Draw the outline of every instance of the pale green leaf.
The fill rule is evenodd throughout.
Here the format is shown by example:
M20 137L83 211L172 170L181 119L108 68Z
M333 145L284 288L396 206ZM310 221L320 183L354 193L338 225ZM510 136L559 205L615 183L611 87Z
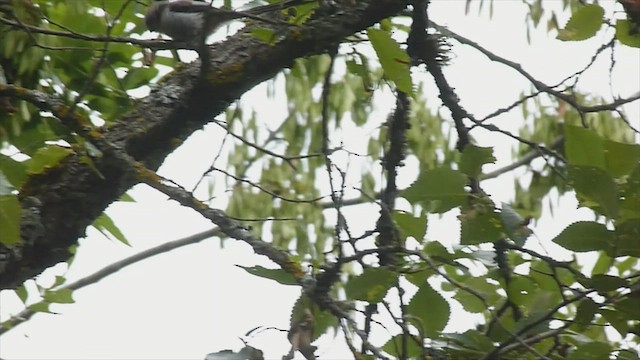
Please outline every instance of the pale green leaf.
M294 276L288 273L281 269L269 269L259 265L248 267L236 265L251 274L260 277L272 280L284 285L297 285L298 283Z
M59 163L63 159L69 155L73 153L73 151L69 149L58 146L45 146L47 147L40 148L31 159L27 161L27 169L28 173L32 174L41 173L46 169L51 167Z
M35 312L52 313L49 309L49 303L44 301L41 301L28 306L27 308L31 311Z
M416 344L414 340L409 337L403 339L404 334L399 334L393 337L382 346L382 350L395 358L400 358L411 359L416 358L422 353L422 349ZM403 341L406 345L406 353L403 354Z
M629 330L628 318L622 313L616 310L610 309L600 309L599 313L603 316L610 325L617 330L622 337L626 336Z
M601 274L596 274L591 279L591 284L593 288L600 292L607 292L615 290L619 288L629 286L628 280L615 276L611 275Z
M497 160L493 155L493 147L480 147L473 145L467 145L463 150L460 161L460 171L471 177L476 178L482 173L482 166L489 163L493 163Z
M640 258L640 219L636 218L627 220L616 225L615 233L616 235L615 252L614 256L631 256L636 258Z
M559 30L557 38L564 41L579 41L588 39L594 36L601 27L603 23L604 10L601 6L594 4L589 4L580 7L574 12L566 25L563 29Z
M388 270L380 268L367 268L361 275L351 278L346 285L346 290L348 298L356 300L366 301L370 303L376 303L382 300L390 288L396 284L397 278L396 274Z
M413 94L413 89L410 73L410 67L411 61L407 54L391 36L389 32L382 30L371 28L367 31L368 36L381 64L386 77L395 83L398 89L408 94Z
M119 241L126 245L130 246L130 244L124 235L109 216L105 213L102 213L94 222L92 225L99 231L104 235L108 237L109 234L114 237Z
M630 174L640 162L640 145L636 144L629 144L605 140L604 143L604 148L607 168L614 177L622 177Z
M17 161L10 157L2 154L0 154L0 176L3 176L9 184L11 184L13 188L19 188L24 182L27 176L26 170L26 166L24 162ZM0 179L0 189L6 185L3 179Z
M466 245L471 245L492 242L494 242L504 237L505 233L499 214L492 209L485 211L467 210L460 216L461 220L461 244Z
M410 213L402 211L397 210L393 212L393 218L396 223L401 231L405 236L410 236L414 238L419 241L423 239L426 233L427 227L427 218L426 213L419 217L415 217Z
M16 244L20 241L20 219L21 209L20 204L16 196L12 195L2 195L0 198L0 230L0 244L8 246Z
M614 239L614 233L606 228L605 225L594 222L582 221L571 224L567 227L557 236L552 241L569 250L579 252L583 252L601 250L607 250L610 246Z
M570 353L566 360L596 360L609 359L613 349L611 345L607 343L599 342L589 342L578 345L577 349Z
M601 207L602 213L611 218L615 218L618 216L620 207L619 198L619 192L618 187L611 175L599 168L591 166L576 166L569 166L569 183L573 186L577 193L578 197L582 196L594 202ZM592 204L586 203L587 207Z
M444 167L440 167L421 173L416 181L407 189L403 191L400 195L412 203L421 202L426 202L428 206L426 210L436 213L443 213L455 207L465 204L467 199L468 194L465 190L465 186L467 182L467 176L460 172Z
M564 146L565 151L568 162L572 165L580 165L597 167L606 171L606 162L603 139L591 130L575 126L565 125L565 136L566 138Z
M625 19L620 19L616 21L616 39L622 43L628 46L633 47L640 48L640 32L633 33L631 30L633 25L629 20Z
M72 296L73 290L64 288L57 290L49 290L44 293L43 297L47 302L52 303L66 303L66 304L75 302Z
M594 301L589 298L586 298L580 302L576 311L576 314L574 318L574 326L576 326L579 331L583 331L590 325L592 321L595 317L595 315L598 310L598 305Z
M425 282L419 289L410 301L407 308L408 313L419 319L419 324L415 325L422 327L426 337L437 338L449 321L450 313L450 307L448 303L429 283Z

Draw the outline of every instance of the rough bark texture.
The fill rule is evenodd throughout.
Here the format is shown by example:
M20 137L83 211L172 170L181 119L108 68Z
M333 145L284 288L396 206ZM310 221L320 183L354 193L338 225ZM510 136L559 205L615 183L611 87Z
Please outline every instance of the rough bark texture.
M282 41L272 46L241 33L224 42L210 46L209 76L201 79L199 62L190 63L177 70L152 89L151 94L137 103L133 110L112 126L103 130L102 134L110 143L127 152L151 169L157 169L168 154L190 135L222 112L245 92L290 65L295 58L321 53L335 46L345 38L401 11L408 2L403 0L359 0L338 2L337 6L307 22L304 26L287 28L282 31ZM102 177L77 156L69 156L62 163L46 172L30 178L21 190L20 199L23 210L21 229L22 244L11 248L0 245L0 289L14 288L51 266L70 257L69 248L85 235L85 230L104 210L107 206L138 182L130 170L120 168L108 153L94 163Z

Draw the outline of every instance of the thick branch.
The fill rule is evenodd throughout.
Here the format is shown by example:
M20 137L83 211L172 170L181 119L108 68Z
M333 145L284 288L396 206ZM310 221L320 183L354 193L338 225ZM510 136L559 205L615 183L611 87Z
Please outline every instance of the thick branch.
M406 1L390 0L362 0L353 5L347 3L336 5L334 13L313 19L299 27L281 29L280 43L269 45L242 32L222 43L211 45L211 59L208 66L210 76L204 79L199 78L199 62L185 65L163 81L162 86L153 87L149 96L139 101L134 108L114 125L98 134L151 169L156 169L170 152L193 132L201 128L245 92L290 65L295 58L321 53L339 43L345 38L401 11L406 5ZM93 159L93 166L89 166L81 153L66 158L58 165L40 174L30 177L19 193L22 209L21 232L21 245L10 248L0 245L0 289L13 288L58 262L69 259L68 248L84 235L86 229L105 209L112 202L138 182L122 164L108 155Z

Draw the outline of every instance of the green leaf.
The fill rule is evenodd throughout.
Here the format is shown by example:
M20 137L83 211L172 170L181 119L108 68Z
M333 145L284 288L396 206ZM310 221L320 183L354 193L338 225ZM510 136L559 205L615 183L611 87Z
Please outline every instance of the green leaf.
M46 147L39 149L31 159L27 161L27 169L28 173L33 174L41 173L46 169L51 167L57 164L64 158L68 156L74 152L70 149L57 146L46 146Z
M347 60L346 62L347 70L351 73L357 76L361 79L364 89L368 90L373 88L370 69L368 67L368 62L367 57L362 54L358 54L361 63L356 62L356 60Z
M299 285L295 277L281 269L269 269L259 265L250 267L245 267L240 265L236 265L251 274L260 277L276 281L281 284L286 285Z
M593 276L591 280L591 286L599 292L603 292L601 293L612 291L622 287L628 287L629 285L628 281L619 277L615 276L602 274L598 274Z
M622 337L626 336L629 330L629 326L627 317L619 311L610 309L600 309L600 313L610 325L614 327L618 331Z
M550 292L554 292L559 290L559 286L550 267L546 263L542 262L534 262L531 267L531 270L529 275L537 284L540 289Z
M17 197L13 195L2 195L0 198L0 230L0 244L11 246L18 243L20 240L20 224L21 208Z
M640 257L640 219L631 219L616 225L615 233L616 235L615 252L614 256L627 256Z
M61 138L56 134L62 132L61 125L55 123L48 118L43 118L39 123L27 128L23 128L21 135L14 139L12 145L18 148L23 153L33 157L36 151L46 146L45 141L50 140L55 140ZM24 111L28 111L25 104ZM27 161L23 162L26 166Z
M592 275L599 274L606 274L613 264L613 262L612 258L605 253L600 253L597 260L596 260L593 268L591 273Z
M640 256L636 256L634 257L629 257L620 261L616 261L615 266L617 269L619 273L624 273L633 269L638 263L638 257L640 257Z
M20 188L26 179L27 175L26 170L26 166L24 162L17 161L10 157L2 154L0 154L0 176L4 176L9 183L15 188ZM0 187L5 186L4 184L0 183ZM0 179L1 182L5 180ZM6 195L2 194L0 191L0 195Z
M572 15L564 29L559 29L557 39L565 41L579 41L588 39L594 36L601 27L603 23L604 9L598 5L590 4L578 8Z
M609 249L614 240L614 233L606 228L604 224L593 222L582 221L571 224L558 235L552 241L569 250L579 252L583 252Z
M125 202L136 202L134 198L128 193L124 193L126 194L121 195L118 201Z
M49 309L49 303L44 301L39 301L41 302L38 302L28 306L27 309L31 310L31 311L35 312L52 313Z
M479 147L471 144L464 147L459 164L461 171L470 177L477 178L482 172L482 166L489 163L493 163L497 160L493 155L493 147Z
M14 322L15 319L13 318L11 318L1 323L0 324L0 328L7 330L11 329L15 325Z
M616 21L616 39L625 45L632 47L640 48L640 33L637 32L632 34L631 28L633 24L628 20L624 19L620 19Z
M26 288L23 283L23 285L19 286L15 291L16 294L22 302L24 304L26 304L28 297L28 292Z
M616 360L640 360L640 358L637 351L633 349L624 349L619 351L616 357Z
M486 278L482 277L470 277L463 282L464 285L474 290L478 293L485 298L486 301L489 306L494 303L501 300L502 296L497 293L502 288L497 284L489 283ZM462 290L458 290L458 292L467 292ZM478 298L474 296L476 299Z
M540 0L536 0L538 1L533 1L529 7L530 11L529 13L531 17L532 22L533 20L534 27L537 27L541 20L544 13L544 9L542 6L542 1Z
M347 282L345 290L348 298L357 300L366 301L370 303L377 303L382 300L390 288L396 284L397 276L394 272L381 268L366 268L362 274L352 278Z
M17 189L11 185L9 181L5 176L1 169L0 170L0 196L12 195L12 193Z
M367 171L367 173L362 174L361 181L362 187L361 185L362 191L361 189L362 193L367 194L374 194L375 192L375 179L371 173Z
M406 341L406 353L402 354L403 345L403 334L398 334L393 337L382 346L382 350L388 354L396 358L416 358L422 354L422 350L420 346L411 338L407 337L404 341Z
M427 210L436 213L443 213L449 210L465 203L468 195L464 188L467 182L467 177L463 173L444 167L440 167L430 170L428 170L420 174L417 180L408 188L401 193L400 195L413 204L423 201L429 205Z
M441 243L437 241L428 241L425 245L423 249L424 253L425 253L434 260L439 262L446 263L453 265L454 264L453 259L455 258L454 254L450 253L445 246Z
M474 209L472 210L466 211L460 216L461 222L461 237L460 241L462 245L474 245L484 243L494 242L504 237L504 229L499 214L492 209L485 211L478 211Z
M598 305L594 301L589 298L586 298L580 302L577 308L576 313L574 320L574 324L577 328L578 331L583 331L590 325L592 321L595 317L595 315L598 310Z
M461 334L459 333L447 333L442 335L447 341L447 342L451 341L457 343L461 345L466 349L479 351L482 355L486 355L489 352L495 349L491 339L482 333L476 330L472 329L473 330L468 330Z
M461 304L465 311L472 313L481 313L487 309L484 303L481 299L467 291L460 289L458 289L453 297L456 300Z
M55 288L60 286L66 282L66 277L62 276L55 276L55 280L51 287L51 288ZM69 265L71 264L69 263L68 263Z
M614 306L617 310L624 314L627 319L632 320L640 320L640 296L635 294L636 293L631 293L621 300L615 303Z
M621 184L620 189L623 196L620 206L623 219L633 218L640 219L640 163L627 179L626 183Z
M311 2L293 7L294 11L293 11L293 17L289 19L289 23L293 24L300 25L304 23L314 14L316 9L320 6L317 2ZM287 12L290 13L292 12Z
M530 293L526 303L526 312L530 314L536 314L543 318L545 317L544 313L549 309L555 306L562 301L562 297L558 292L548 291L539 291L540 289L534 286L532 294ZM521 324L519 321L518 321L517 325L519 329ZM529 314L528 318L532 318ZM544 327L545 320L542 326Z
M640 145L636 144L629 144L605 140L604 143L604 148L607 168L614 177L619 178L631 174L640 161Z
M158 71L155 67L145 67L143 68L128 68L126 76L122 80L122 85L125 90L134 89L144 85L148 85L153 78L157 75Z
M574 188L578 194L594 202L601 207L604 214L611 218L618 218L620 208L618 187L613 178L606 172L599 168L591 166L575 166L569 166L568 173L569 182Z
M124 235L109 216L105 213L102 213L94 222L92 225L105 236L109 237L108 234L112 235L114 237L119 241L123 243L128 246L132 246L130 244Z
M271 29L263 28L259 28L251 31L251 35L257 39L262 41L270 45L275 45L277 41L277 37L275 31Z
M606 162L604 140L593 131L577 126L565 125L564 133L566 138L564 146L567 159L570 165L580 165L596 167L606 171Z
M447 324L450 316L450 307L448 303L437 291L433 289L429 283L425 282L413 297L408 305L407 309L408 313L416 317L421 322L415 326L421 326L426 337L433 338L438 338L440 334Z
M513 276L506 289L508 297L514 304L519 305L527 305L530 299L538 289L534 286L534 282L530 278L522 276Z
M415 238L416 240L421 241L424 237L426 233L427 227L427 218L426 213L419 217L415 217L410 213L398 210L393 211L393 218L399 228L402 232L404 236L410 236Z
M44 293L43 297L47 302L52 303L75 303L72 296L73 290L64 288L57 290L49 290Z
M413 284L419 287L433 275L437 274L437 272L429 268L425 267L424 269L418 271L414 271L406 274L404 274L404 278Z
M413 94L413 88L410 73L410 59L407 54L391 36L389 32L382 30L371 28L366 32L377 55L386 77L390 80L394 82L399 90L408 94Z
M594 342L581 343L577 347L577 349L570 353L566 360L596 360L609 359L610 355L613 350L610 344L599 342Z

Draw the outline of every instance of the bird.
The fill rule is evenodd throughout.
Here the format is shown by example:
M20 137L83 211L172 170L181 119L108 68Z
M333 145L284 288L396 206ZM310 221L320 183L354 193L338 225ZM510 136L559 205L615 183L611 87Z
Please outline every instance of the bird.
M299 351L307 360L316 360L315 352L318 347L311 345L312 339L313 341L315 319L312 313L309 309L304 309L304 311L301 319L294 323L288 333L288 338L292 346L288 354L283 357L283 360L288 360L293 359L295 351Z
M271 20L259 17L260 14L288 8L310 2L309 0L287 0L277 3L254 7L244 11L236 11L214 7L205 2L193 0L178 0L174 1L163 0L154 2L150 5L145 15L145 23L148 30L162 33L171 37L174 41L187 42L201 38L204 34L205 38L213 33L225 23L232 20L242 18L249 18L259 21L270 23L275 23Z

